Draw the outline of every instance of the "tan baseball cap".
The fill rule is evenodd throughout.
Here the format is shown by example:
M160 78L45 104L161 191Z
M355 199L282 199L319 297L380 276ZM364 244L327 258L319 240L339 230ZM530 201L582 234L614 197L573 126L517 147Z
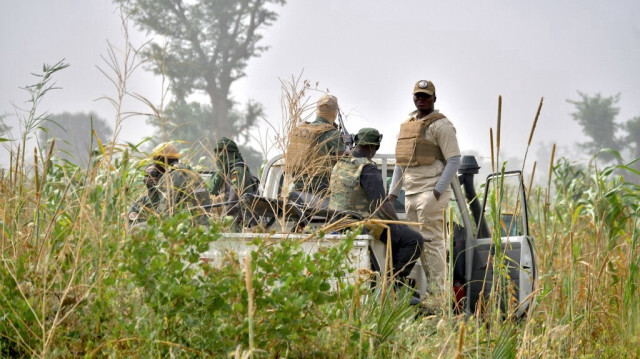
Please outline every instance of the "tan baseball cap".
M338 101L336 97L331 95L324 95L318 100L317 105L317 116L325 119L329 121L333 122L337 116L338 110Z
M435 96L436 92L435 86L434 86L433 82L426 80L420 80L414 85L413 94L420 93L424 93Z

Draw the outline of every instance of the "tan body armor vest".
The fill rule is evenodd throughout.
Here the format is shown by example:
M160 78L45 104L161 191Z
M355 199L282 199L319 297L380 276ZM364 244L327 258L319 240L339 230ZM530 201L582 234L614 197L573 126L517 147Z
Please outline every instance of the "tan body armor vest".
M308 176L312 177L323 176L328 176L335 161L327 154L323 153L322 148L324 144L318 142L319 137L323 134L329 131L335 130L335 127L329 124L321 124L317 125L308 123L303 123L295 128L291 133L289 139L289 144L285 156L285 172L293 176Z
M437 159L444 160L442 152L438 145L424 138L425 132L433 122L447 117L440 113L434 112L420 120L412 118L404 122L401 127L396 147L396 163L401 166L407 166L430 165Z

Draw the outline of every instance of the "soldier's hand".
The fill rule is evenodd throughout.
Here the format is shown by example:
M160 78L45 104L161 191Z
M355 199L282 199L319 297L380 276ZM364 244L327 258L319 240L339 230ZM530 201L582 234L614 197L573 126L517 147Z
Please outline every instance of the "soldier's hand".
M389 194L389 202L393 204L397 198L397 196L392 194Z
M433 192L434 196L437 199L435 200L439 200L441 194L436 190L434 188Z

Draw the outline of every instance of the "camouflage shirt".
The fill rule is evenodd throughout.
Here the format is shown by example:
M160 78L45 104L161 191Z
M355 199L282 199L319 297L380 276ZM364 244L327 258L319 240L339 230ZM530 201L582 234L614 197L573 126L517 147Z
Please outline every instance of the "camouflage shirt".
M127 218L130 225L134 225L138 223L146 222L150 217L156 213L157 207L161 196L157 189L153 188L142 195L132 203L127 214Z
M157 186L162 195L158 204L158 212L164 215L172 215L178 211L187 210L191 211L194 219L194 223L205 225L209 223L203 207L211 204L211 200L205 184L197 173L193 172L188 166L178 163L170 167L168 172L162 178Z

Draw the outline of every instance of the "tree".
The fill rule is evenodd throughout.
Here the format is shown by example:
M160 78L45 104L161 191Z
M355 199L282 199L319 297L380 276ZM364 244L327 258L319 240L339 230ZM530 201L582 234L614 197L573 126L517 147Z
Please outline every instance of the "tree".
M56 143L55 147L57 150L56 155L61 158L77 164L84 165L88 164L90 153L97 145L97 142L91 131L95 131L100 141L104 142L109 140L113 133L112 129L105 120L92 113L73 113L65 112L63 113L50 116L47 121L43 124L43 130L39 134L40 145L44 147L49 140L55 138Z
M623 142L616 135L616 130L621 126L614 121L619 112L619 107L615 107L620 98L620 94L608 97L603 97L600 93L590 96L579 91L578 92L581 99L577 101L571 100L566 101L576 106L576 112L571 114L574 120L582 127L584 134L589 137L591 141L580 144L580 147L594 154L604 148L609 148L618 151L624 149ZM613 156L604 153L601 158L607 161L613 159Z
M632 150L632 159L636 159L640 158L640 115L626 122L625 127L627 134L625 141L630 147Z
M164 137L172 138L191 141L200 141L204 148L212 148L220 137L217 136L215 128L210 125L210 121L212 115L210 106L201 104L197 102L187 103L182 103L172 102L165 108L165 115L169 118L176 119L164 129L168 131L160 138L154 142L158 142ZM258 168L262 162L262 158L258 152L248 146L238 145L246 164L251 168ZM242 114L232 110L229 115L230 121L241 121ZM251 113L256 107L260 114L261 108L249 103L245 111ZM149 118L149 122L155 123L157 127L161 127L158 118ZM213 166L213 159L210 158L206 165Z
M211 128L217 137L232 137L252 127L261 111L261 107L253 102L248 103L246 111L233 111L234 102L230 96L230 88L233 83L246 75L244 71L249 59L260 56L269 47L257 45L262 38L259 29L270 26L277 18L277 14L269 8L270 4L282 5L286 0L196 0L192 1L174 0L114 0L128 13L141 29L166 37L168 42L166 47L156 42L151 43L146 54L155 60L152 65L154 72L168 77L174 97L172 108L189 107L211 117L207 122L195 124L189 123L191 118L168 118L169 122L178 122L185 126L192 126L191 132L197 134ZM208 100L209 107L186 101L193 94L204 94ZM165 123L160 118L150 122L158 127ZM193 140L197 138L180 138L184 140Z

